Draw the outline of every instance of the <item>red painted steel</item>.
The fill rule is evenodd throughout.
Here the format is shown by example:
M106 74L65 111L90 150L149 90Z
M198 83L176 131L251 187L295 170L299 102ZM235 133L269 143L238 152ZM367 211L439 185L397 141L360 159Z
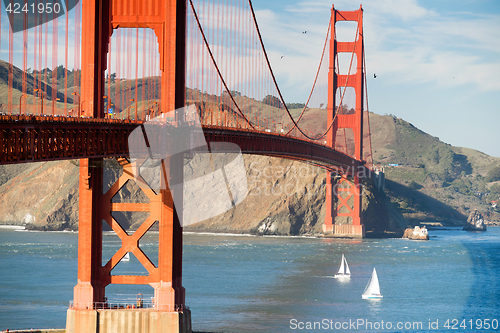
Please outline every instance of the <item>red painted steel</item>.
M25 116L15 116L0 116L0 165L7 164L83 158L114 157L125 157L129 155L128 136L142 121L88 118ZM272 156L311 162L326 169L349 168L353 165L353 158L335 150L328 146L280 134L242 129L237 129L207 125L203 127L206 142L231 142L238 145L243 153Z
M337 133L341 129L349 128L353 130L355 147L353 167L357 170L363 158L363 125L364 77L363 10L361 6L358 11L338 11L332 6L329 74L328 91L327 124L333 123L333 127L327 135L327 144L334 149ZM347 182L349 190L349 196L354 196L353 206L349 208L349 213L339 213L340 208L348 206L338 191L331 173L327 171L326 214L323 228L324 232L334 232L335 216L347 216L353 225L362 226L361 213L361 203L362 191L355 189L361 189L361 182L356 171L353 176L353 183ZM354 87L356 98L355 113L351 115L337 114L335 97L339 88ZM335 28L338 21L352 21L357 22L356 40L352 42L340 42L336 40ZM351 53L352 57L356 56L356 62L357 66L355 74L339 75L336 66L336 61L338 54L344 52ZM341 182L346 182L346 174L341 174ZM337 198L337 208L335 208L335 198Z
M74 308L80 310L93 309L94 302L104 302L104 286L101 281L100 272L102 257L102 223L99 217L99 207L101 188L102 190L102 159L80 159L80 166L79 193L79 222L78 245L78 282L74 289ZM101 166L101 167L88 167L91 165Z
M74 306L76 310L92 309L94 302L104 302L104 287L110 283L149 284L155 289L155 309L161 311L173 311L177 308L184 308L185 297L182 282L182 229L179 222L178 213L173 205L172 195L182 195L182 193L171 193L166 183L159 192L145 191L150 200L150 204L111 204L111 198L127 181L132 179L131 166L123 162L124 173L106 194L102 194L98 182L102 180L103 167L87 168L88 160L82 160L80 172L80 188L81 192L79 218L80 222L79 253L83 262L100 263L95 265L79 264L79 280L74 293ZM82 86L81 95L82 115L97 118L103 118L104 73L110 37L114 29L128 27L148 27L154 30L159 42L160 58L160 68L162 72L162 92L161 109L170 111L185 106L185 47L186 5L184 1L162 1L156 0L148 2L133 0L88 0L82 2L82 43L85 47L82 54ZM94 230L101 230L102 219L106 221L118 235L122 241L122 246L105 266L101 268L100 259L102 255L102 239L96 236ZM155 221L159 221L159 252L158 267L154 266L144 253L139 248L138 241ZM112 211L149 211L150 215L135 234L129 237L118 222L111 215ZM112 276L111 271L126 252L132 252L144 266L148 272L148 276ZM164 174L175 179L183 176L171 172L170 167L162 163ZM99 147L94 138L89 142L94 150ZM167 162L179 166L177 159L171 159ZM91 136L100 135L92 131L88 131ZM182 171L182 159L180 165Z
M132 165L123 158L129 156L128 136L142 121L106 119L104 109L106 57L110 49L110 37L117 28L148 28L153 30L158 43L159 65L161 72L161 101L157 112L167 112L184 107L186 103L186 0L83 0L82 5L82 17L81 90L78 90L79 74L75 70L74 77L76 88L73 93L78 110L78 117L56 117L54 105L57 98L48 87L42 73L37 74L34 85L32 114L38 114L36 103L40 104L40 116L28 115L27 95L25 78L19 104L20 115L0 116L0 164L69 159L80 159L79 243L78 282L74 290L74 307L78 310L93 309L95 302L105 302L105 287L110 284L150 284L155 290L156 310L169 311L184 307L185 293L182 283L182 228L179 222L181 217L173 204L173 198L183 194L169 191L164 176L162 190L154 193L142 180L133 178L133 168L138 168L141 160ZM364 78L362 9L352 12L336 11L333 7L331 25L328 113L327 124L334 124L327 134L327 145L304 139L306 132L299 138L269 132L285 115L284 111L271 111L266 108L262 119L250 119L253 123L243 122L244 115L229 112L231 108L216 113L209 109L199 110L207 118L210 111L210 125L202 125L207 143L218 141L236 143L243 153L280 157L308 162L339 174L343 195L337 195L338 207L334 208L335 196L331 174L327 176L327 207L325 226L328 231L333 230L335 216L348 216L352 220L353 230L362 230L361 207L360 181L356 171L360 168L365 171L363 159L363 90ZM113 203L111 199L127 181L138 181L149 199L149 203ZM139 247L139 240L151 227L155 221L159 221L159 259L156 267ZM147 211L150 215L133 235L128 235L111 214L116 211ZM122 247L102 267L102 221L106 222L122 240ZM112 275L112 270L127 252L132 252L144 266L149 275L129 276ZM353 87L356 94L356 106L354 115L335 115L335 95L338 87ZM106 193L102 193L103 157L117 157L124 170L123 174ZM344 20L358 21L358 35L356 42L336 42L335 37L335 22ZM339 52L353 52L357 58L357 73L349 76L336 74L335 59ZM336 133L345 127L354 130L355 152L352 157L335 150ZM162 163L163 173L177 183L182 181L182 158L173 158ZM12 40L9 44L9 113L12 113L13 66L12 61ZM48 59L47 40L42 53L42 26L34 30L39 32L38 53L39 69L43 68L41 59ZM47 98L51 94L53 116L43 116L43 100ZM243 81L226 60L222 65L230 68L232 81ZM75 14L75 40L79 38L79 14ZM256 76L265 81L264 68L257 66ZM78 65L79 43L75 43L75 69ZM255 89L263 95L267 88L256 83ZM218 93L222 98L224 89L229 93L230 87L225 84ZM66 41L65 67L67 68L68 45ZM135 112L137 113L137 82L136 78ZM230 95L234 107L240 109L234 98ZM200 75L202 89L206 78ZM183 122L182 116L176 115L176 121ZM108 103L112 93L108 86ZM338 212L346 206L347 213ZM56 86L55 73L51 82ZM217 68L216 59L212 56L213 63ZM278 118L272 112L281 112ZM258 44L253 39L250 44ZM24 112L22 102L26 103Z
M103 157L119 157L128 155L128 134L140 123L134 121L91 118L53 117L15 115L17 116L0 116L0 164L7 164L83 158L88 157L92 158Z

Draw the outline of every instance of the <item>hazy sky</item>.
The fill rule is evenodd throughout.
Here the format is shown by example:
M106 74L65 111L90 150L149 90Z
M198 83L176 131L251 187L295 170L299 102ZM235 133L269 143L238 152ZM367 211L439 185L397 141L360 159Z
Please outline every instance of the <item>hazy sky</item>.
M476 149L493 156L500 157L500 0L432 0L428 1L408 0L363 0L364 30L369 109L378 114L392 114L408 121L417 127L449 144ZM332 4L331 0L298 1L282 0L254 0L253 4L273 69L278 78L278 83L287 102L305 102L314 78L326 34ZM339 0L334 2L337 10L354 10L359 9L360 1Z

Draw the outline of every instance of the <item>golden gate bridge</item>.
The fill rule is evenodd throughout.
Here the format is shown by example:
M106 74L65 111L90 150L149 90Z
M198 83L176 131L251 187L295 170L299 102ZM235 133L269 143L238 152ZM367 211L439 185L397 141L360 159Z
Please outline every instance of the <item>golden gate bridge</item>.
M371 153L365 71L363 28L363 10L338 11L333 6L316 75L307 101L301 109L290 110L283 98L266 52L251 0L199 1L82 0L61 2L62 8L71 9L64 15L43 9L33 13L6 7L10 25L8 35L2 30L0 45L8 45L8 61L1 61L2 105L0 119L0 164L7 164L70 159L80 159L78 280L67 322L67 332L94 332L99 330L99 318L112 318L111 309L106 306L105 287L110 284L150 284L155 290L155 311L129 312L123 316L140 316L152 326L143 332L185 331L190 329L190 314L182 285L182 212L175 208L173 197L183 195L169 188L167 180L182 179L182 157L166 156L161 162L166 178L161 190L140 186L150 201L146 203L113 203L112 198L127 181L137 181L143 159L130 159L130 133L150 121L187 106L194 107L207 143L222 142L237 144L243 154L257 154L298 160L320 166L327 171L325 234L352 237L365 237L361 215L361 169L365 176L371 167ZM112 216L113 211L149 211L149 218L130 236ZM156 221L159 225L159 258L156 266L140 248L139 241ZM122 245L106 264L102 264L102 223L107 223L121 239ZM149 275L113 275L112 270L128 252L132 252L146 269ZM103 158L117 158L124 173L106 193L102 193ZM337 22L355 21L356 30L352 41L337 41ZM190 122L184 113L175 111L171 122L177 126ZM347 216L349 224L335 224L335 216ZM348 64L339 64L342 54L348 54ZM24 28L17 32L15 23Z

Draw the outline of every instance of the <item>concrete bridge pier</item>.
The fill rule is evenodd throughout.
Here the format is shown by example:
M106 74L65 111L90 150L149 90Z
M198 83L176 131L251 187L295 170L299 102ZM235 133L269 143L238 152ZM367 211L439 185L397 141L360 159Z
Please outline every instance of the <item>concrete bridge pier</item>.
M177 333L188 333L192 332L191 325L191 313L189 309L182 312L174 311L159 311L148 309L125 309L119 310L113 309L83 310L69 309L67 313L66 333L74 332L77 333Z

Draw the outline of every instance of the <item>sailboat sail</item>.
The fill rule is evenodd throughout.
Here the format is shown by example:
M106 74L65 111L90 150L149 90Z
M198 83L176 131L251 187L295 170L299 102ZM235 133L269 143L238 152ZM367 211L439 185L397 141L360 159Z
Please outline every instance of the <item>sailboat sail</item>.
M349 267L345 258L344 257L345 263L345 273L349 275L350 275L350 271Z
M339 269L338 274L345 274L345 272L344 263L345 259L343 254L342 257L341 264Z
M362 293L362 298L381 298L382 296L380 292L379 282L375 268L374 267L371 278L363 294Z
M343 254L340 267L337 274L333 277L337 278L346 277L350 277L350 272L349 267L345 258Z

